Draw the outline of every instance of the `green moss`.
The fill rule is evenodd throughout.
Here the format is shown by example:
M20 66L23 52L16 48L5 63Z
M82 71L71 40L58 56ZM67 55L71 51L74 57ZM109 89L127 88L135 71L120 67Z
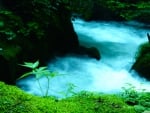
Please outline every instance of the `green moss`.
M139 48L137 55L137 59L145 55L150 53L150 43L146 43L142 44Z
M45 98L33 96L33 95L26 94L26 93L22 91L18 88L14 86L10 86L3 84L5 83L0 82L0 98L1 96L0 103L0 113L135 113L134 108L127 105L126 105L122 99L116 96L112 95L103 95L91 93L84 92L86 93L81 93L72 97L66 98L67 99L58 100L54 98L50 97Z
M51 102L53 106L54 103L54 99L47 99L41 98L40 100L40 97L35 97L31 95L29 95L23 92L16 87L14 86L8 86L3 83L0 83L0 98L1 96L0 103L0 113L42 113L42 112L44 109L44 107L46 111L48 107L49 109L51 105Z
M138 52L136 57L136 61L132 67L134 69L135 69L139 74L144 75L142 76L150 80L150 69L149 71L150 67L150 43L146 43L142 45L141 45Z

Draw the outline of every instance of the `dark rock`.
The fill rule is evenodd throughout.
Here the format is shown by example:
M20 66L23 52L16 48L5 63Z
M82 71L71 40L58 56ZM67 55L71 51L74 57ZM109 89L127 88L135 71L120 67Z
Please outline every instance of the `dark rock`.
M97 48L93 47L89 47L91 48L87 48L87 55L90 57L94 58L98 60L100 60L101 57L99 52Z
M149 33L147 33L147 37L150 44L150 37Z
M78 54L83 55L87 55L89 57L94 58L98 60L100 60L101 56L97 48L93 47L89 47L91 48L80 46L76 52Z
M145 43L147 44L142 45L140 48L136 61L133 65L132 68L133 69L142 77L147 78L145 79L150 80L150 43Z
M146 78L148 80L150 80L150 54L145 54L147 55L143 55L141 58L137 59L137 60L132 67L132 69L133 69L137 72L138 72L140 76Z

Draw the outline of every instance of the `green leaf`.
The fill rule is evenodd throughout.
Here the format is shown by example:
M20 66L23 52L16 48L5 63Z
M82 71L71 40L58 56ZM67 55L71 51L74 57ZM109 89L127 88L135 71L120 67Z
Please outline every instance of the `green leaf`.
M23 63L25 64L18 64L21 66L33 69L33 63L25 62Z
M31 72L29 72L22 75L22 76L17 79L21 79L30 75L34 73Z
M39 61L38 60L34 63L33 64L32 66L34 70L36 68L39 66Z
M34 69L38 67L39 65L39 61L37 61L34 63L28 62L24 62L24 64L19 64L19 65L29 68Z
M38 70L41 71L42 71L47 69L47 67L39 67Z

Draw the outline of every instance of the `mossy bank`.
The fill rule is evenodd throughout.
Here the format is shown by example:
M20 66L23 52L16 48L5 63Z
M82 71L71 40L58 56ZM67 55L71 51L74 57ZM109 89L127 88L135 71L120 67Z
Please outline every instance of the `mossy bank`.
M27 94L16 87L7 85L2 82L0 82L0 113L135 113L135 111L133 107L129 106L120 98L116 96L112 95L101 95L90 93L81 93L75 96L60 100L50 97L39 97Z

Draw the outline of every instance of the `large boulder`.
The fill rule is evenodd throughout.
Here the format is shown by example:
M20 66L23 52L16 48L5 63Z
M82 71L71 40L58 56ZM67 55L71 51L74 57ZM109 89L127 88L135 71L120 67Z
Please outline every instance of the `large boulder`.
M133 69L137 72L140 74L138 75L140 75L148 80L150 80L150 43L146 43L142 45L141 46L139 52L137 56L136 62L133 64L132 69Z

